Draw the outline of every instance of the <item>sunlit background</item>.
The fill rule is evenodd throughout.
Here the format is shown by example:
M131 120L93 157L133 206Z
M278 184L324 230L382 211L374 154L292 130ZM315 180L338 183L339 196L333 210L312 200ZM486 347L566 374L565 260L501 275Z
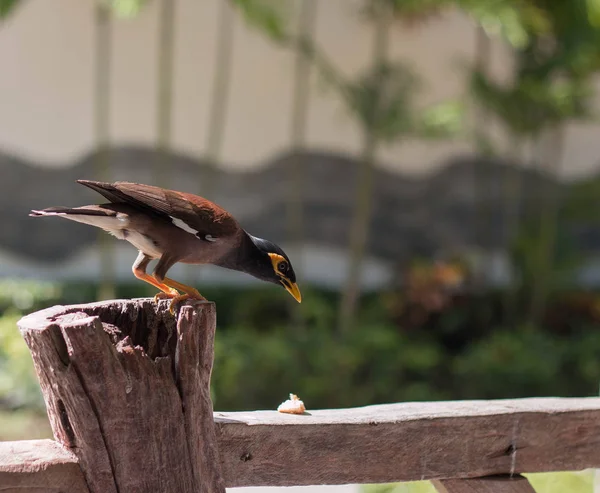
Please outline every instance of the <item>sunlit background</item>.
M52 436L29 354L15 324L23 314L55 304L85 303L108 298L151 296L155 292L130 274L136 249L88 226L60 220L28 218L30 208L87 205L103 199L74 182L77 178L134 181L200 194L229 209L249 232L283 245L299 276L304 302L299 306L284 292L241 274L210 267L176 265L171 277L193 284L219 307L213 390L215 409L274 409L294 391L311 409L356 406L399 401L597 395L600 381L600 123L597 110L600 62L600 0L0 0L0 441ZM561 491L592 492L591 475L538 478L539 491ZM411 491L428 491L429 484L416 484Z

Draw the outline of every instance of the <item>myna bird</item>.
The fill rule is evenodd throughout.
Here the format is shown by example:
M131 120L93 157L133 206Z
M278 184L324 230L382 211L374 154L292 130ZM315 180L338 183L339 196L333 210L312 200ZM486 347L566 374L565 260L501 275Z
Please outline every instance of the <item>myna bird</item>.
M262 280L283 286L300 303L301 295L290 260L281 248L269 241L253 236L245 231L231 214L207 199L191 194L147 185L125 182L108 183L84 180L78 182L96 191L108 199L109 203L72 208L54 207L41 210L32 210L30 216L57 216L98 227L118 238L128 241L140 251L132 267L133 274L138 278L151 284L161 291L155 298L171 298L170 310L178 302L189 298L201 300L205 299L196 289L166 277L168 271L175 263L196 264L211 264L246 273ZM152 259L159 259L152 275L147 274L146 269Z

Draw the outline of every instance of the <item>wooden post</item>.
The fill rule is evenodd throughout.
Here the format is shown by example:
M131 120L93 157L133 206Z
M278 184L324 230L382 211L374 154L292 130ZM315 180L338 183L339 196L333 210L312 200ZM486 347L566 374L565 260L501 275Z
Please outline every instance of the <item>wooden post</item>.
M31 352L46 404L55 439L76 454L90 493L155 492L174 493L225 492L216 440L210 389L216 319L215 305L206 301L182 306L177 318L168 312L166 300L158 304L146 299L113 301L77 306L57 306L20 319L19 327Z

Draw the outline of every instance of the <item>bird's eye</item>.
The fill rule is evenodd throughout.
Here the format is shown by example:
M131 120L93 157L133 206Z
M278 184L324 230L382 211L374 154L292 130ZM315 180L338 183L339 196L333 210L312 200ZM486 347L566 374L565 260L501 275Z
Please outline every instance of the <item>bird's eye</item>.
M280 262L277 267L279 272L284 273L287 269L287 263L285 262Z

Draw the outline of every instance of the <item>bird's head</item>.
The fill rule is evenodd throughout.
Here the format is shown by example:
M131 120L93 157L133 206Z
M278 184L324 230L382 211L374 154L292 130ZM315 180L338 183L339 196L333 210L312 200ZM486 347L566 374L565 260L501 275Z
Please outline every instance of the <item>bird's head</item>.
M300 304L301 301L301 293L296 282L296 276L294 270L288 257L280 247L270 241L251 236L252 241L259 251L257 270L251 274L265 281L283 286Z

